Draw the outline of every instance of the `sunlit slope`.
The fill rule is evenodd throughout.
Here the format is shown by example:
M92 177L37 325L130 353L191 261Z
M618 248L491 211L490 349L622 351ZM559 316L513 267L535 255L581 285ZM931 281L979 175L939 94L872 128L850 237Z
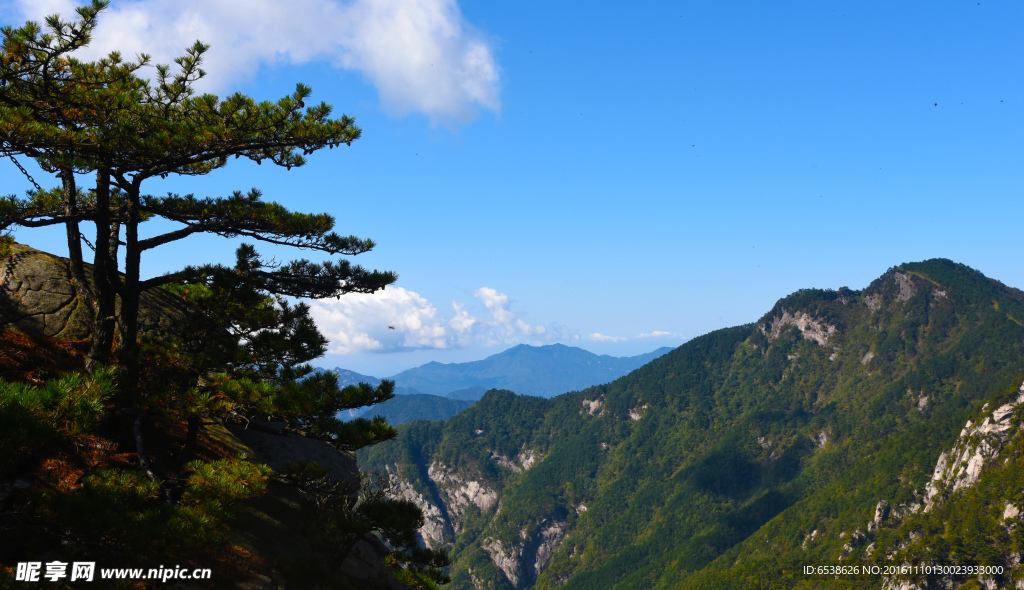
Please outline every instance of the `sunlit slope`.
M980 412L983 404L1015 391L1024 375L1024 298L1021 293L949 261L935 260L893 268L862 292L803 290L782 300L756 324L717 331L696 339L611 384L544 400L491 391L480 403L441 425L407 424L398 443L368 450L366 468L391 470L405 493L434 508L433 543L454 544L454 588L472 588L475 582L500 587L634 588L694 586L715 587L790 587L811 582L794 572L803 564L840 557L854 530L864 529L882 498L894 506L911 502L928 482L940 453L954 444L966 420ZM849 580L849 586L879 587L878 582ZM865 546L855 547L846 559L862 559Z

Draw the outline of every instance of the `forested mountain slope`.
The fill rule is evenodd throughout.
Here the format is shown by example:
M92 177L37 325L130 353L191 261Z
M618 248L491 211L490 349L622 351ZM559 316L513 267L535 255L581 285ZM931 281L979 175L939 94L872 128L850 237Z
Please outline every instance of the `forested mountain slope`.
M862 588L899 587L911 578L874 576L820 577L803 574L803 566L827 563L896 565L903 563L1003 564L1005 576L983 581L1008 585L1024 542L1014 511L1022 505L1018 397L1024 373L1024 294L949 260L934 260L892 268L863 291L803 290L781 300L756 324L716 331L694 340L610 384L543 400L493 390L474 406L443 423L414 422L403 426L398 442L361 452L362 468L390 471L403 495L420 503L428 517L421 533L427 545L452 547L454 588L787 588L820 586ZM965 583L967 578L918 577L920 588Z

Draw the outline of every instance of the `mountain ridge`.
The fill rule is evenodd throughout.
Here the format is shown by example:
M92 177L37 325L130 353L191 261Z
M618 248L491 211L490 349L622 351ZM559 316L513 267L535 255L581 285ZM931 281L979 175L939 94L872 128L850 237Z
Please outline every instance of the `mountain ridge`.
M970 268L942 259L893 266L863 290L802 290L781 299L755 324L724 328L691 341L613 382L545 400L491 390L474 406L443 423L413 422L402 426L398 443L360 453L365 468L389 472L402 495L419 503L428 517L421 534L426 544L452 548L454 588L818 588L825 579L801 574L802 563L880 563L882 559L993 560L984 553L985 538L970 530L991 530L1000 561L1019 565L1021 556L1010 541L1000 541L1001 519L961 516L972 490L991 490L993 476L1024 483L1024 475L1015 463L982 455L977 487L943 496L965 522L983 522L977 529L951 524L949 512L922 513L924 491L937 471L941 453L950 454L967 422L1003 407L1024 380L1024 295ZM938 553L936 547L951 545L913 539L914 529L959 531L950 542L960 553ZM1001 417L1013 430L1000 452L1024 452L1017 436L1021 416L1009 411ZM1024 498L990 496L985 510L1003 515L1005 506L1024 506ZM874 579L844 581L845 588L879 588L884 580ZM1024 571L1015 570L991 583L1024 580Z
M401 423L418 419L438 420L445 419L469 406L458 401L477 401L490 388L514 388L519 393L546 397L613 380L672 349L667 347L632 357L616 357L595 354L579 348L558 344L537 347L521 344L478 361L444 364L433 361L390 377L396 382L395 393L397 398L428 395L412 400L397 399L374 406L349 411L339 416L347 420L377 412L400 419ZM364 381L376 386L381 379L336 367L332 371L339 376L339 383L344 386ZM545 382L557 373L561 377L553 382ZM580 370L582 363L588 363L588 368ZM571 371L574 364L578 370Z
M435 395L446 395L452 391L474 387L509 389L525 395L548 397L613 380L669 351L670 347L663 347L649 353L628 357L615 357L595 354L580 348L557 344L534 346L521 344L478 361L445 364L434 361L392 376L398 385Z

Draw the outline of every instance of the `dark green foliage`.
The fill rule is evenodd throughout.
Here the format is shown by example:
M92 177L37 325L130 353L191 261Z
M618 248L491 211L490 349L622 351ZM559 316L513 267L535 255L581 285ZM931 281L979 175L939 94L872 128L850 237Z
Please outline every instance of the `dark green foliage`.
M91 434L99 429L102 417L115 390L110 370L100 368L91 375L68 374L41 387L0 381L0 444L7 473L22 474L42 461L41 472L50 483L47 489L29 491L24 513L51 518L97 539L106 534L142 553L152 546L154 536L170 539L180 547L208 546L218 542L220 526L231 514L231 509L238 500L262 493L268 468L250 463L243 457L210 462L194 461L185 466L179 501L174 506L158 501L163 481L148 479L142 471L98 466L111 443ZM75 451L81 451L87 462L85 469L70 454ZM88 473L88 461L98 465ZM84 446L96 449L82 452Z
M110 370L101 369L91 376L68 374L41 387L22 383L0 381L0 430L4 435L0 440L0 452L8 456L18 449L15 445L30 445L43 440L61 435L76 436L90 431L115 390Z
M335 417L340 412L380 403L393 397L394 383L384 380L375 387L362 383L340 388L336 373L315 371L307 362L324 354L327 342L309 316L308 304L292 305L276 293L262 269L266 266L249 244L238 248L236 267L208 266L201 269L188 269L183 283L167 284L164 288L188 302L191 314L183 321L182 338L171 338L149 345L150 354L168 364L179 366L179 396L164 395L160 404L167 410L176 411L193 420L216 413L245 417L262 416L287 420L294 429L329 441L342 449L354 449L394 438L394 431L385 421L360 419L345 424Z

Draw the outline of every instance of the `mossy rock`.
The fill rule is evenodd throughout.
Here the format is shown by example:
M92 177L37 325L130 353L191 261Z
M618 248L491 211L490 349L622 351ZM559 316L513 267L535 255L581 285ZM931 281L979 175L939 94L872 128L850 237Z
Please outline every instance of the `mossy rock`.
M86 299L78 295L72 282L69 260L15 242L11 247L11 255L0 262L0 322L4 327L16 329L30 336L76 340L89 339L92 331L93 313ZM142 294L140 302L139 328L141 336L159 338L170 335L188 312L187 304L161 289L151 289ZM93 265L85 264L86 280L93 281ZM120 297L116 306L120 310Z

